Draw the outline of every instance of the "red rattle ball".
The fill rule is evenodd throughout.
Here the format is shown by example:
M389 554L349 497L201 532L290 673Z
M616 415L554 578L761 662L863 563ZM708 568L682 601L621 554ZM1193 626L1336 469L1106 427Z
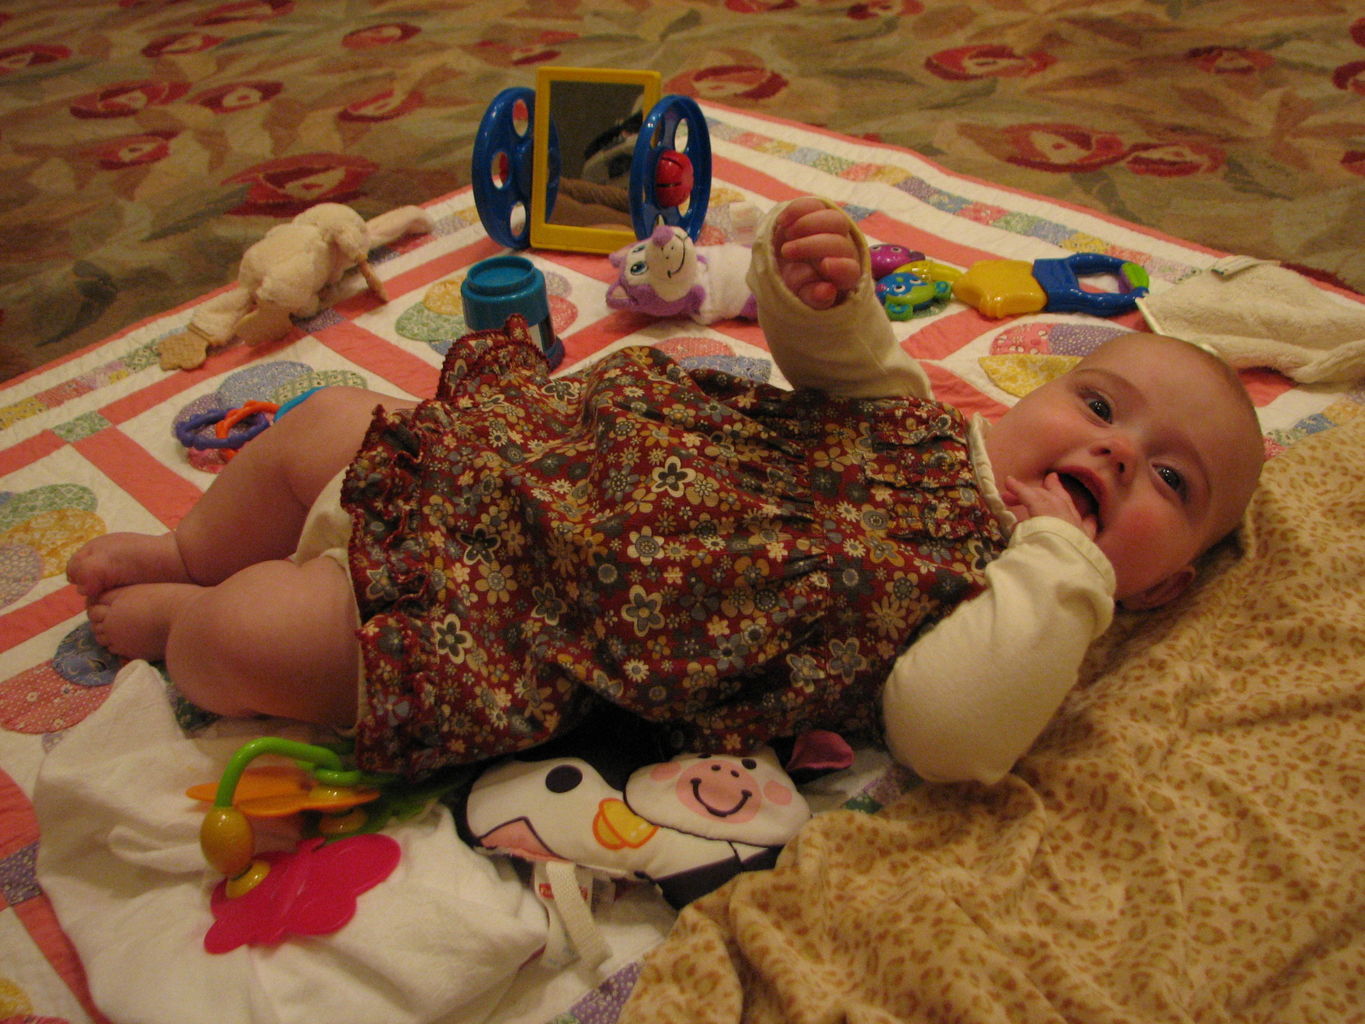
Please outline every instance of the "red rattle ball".
M686 155L674 150L665 150L659 155L655 171L655 198L661 207L675 208L683 205L687 200L693 187L694 175L692 164Z

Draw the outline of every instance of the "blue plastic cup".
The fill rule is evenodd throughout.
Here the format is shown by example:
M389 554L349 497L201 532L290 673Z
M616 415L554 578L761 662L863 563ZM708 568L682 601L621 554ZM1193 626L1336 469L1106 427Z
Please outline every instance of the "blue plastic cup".
M558 366L564 355L563 343L555 336L550 315L544 275L528 259L513 255L500 255L483 260L470 267L461 286L461 294L465 322L473 330L501 329L511 314L520 313L534 331L539 333L541 346L552 369Z

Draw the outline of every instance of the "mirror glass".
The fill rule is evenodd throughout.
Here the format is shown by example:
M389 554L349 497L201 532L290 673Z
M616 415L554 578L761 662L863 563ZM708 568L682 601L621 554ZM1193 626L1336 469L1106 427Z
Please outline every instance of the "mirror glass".
M635 241L629 202L630 170L641 123L659 99L660 77L657 72L545 67L538 70L535 111L530 243L534 246L593 252L611 252ZM551 181L557 166L559 176L551 198Z

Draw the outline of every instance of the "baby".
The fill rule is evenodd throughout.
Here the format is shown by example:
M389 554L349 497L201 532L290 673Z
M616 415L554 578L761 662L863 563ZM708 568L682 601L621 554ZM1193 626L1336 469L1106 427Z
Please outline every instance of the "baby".
M839 208L809 197L773 210L756 240L749 278L774 358L796 390L787 391L708 371L687 372L654 348L627 349L552 380L522 322L467 337L450 350L436 397L421 404L341 387L318 392L248 444L171 534L106 534L76 553L68 567L101 644L123 656L162 659L184 695L212 712L279 715L355 731L360 766L414 775L539 744L614 703L650 724L664 749L748 750L770 738L818 727L883 735L894 756L927 778L997 780L1027 748L1071 687L1088 644L1108 626L1115 601L1150 609L1179 596L1195 577L1197 557L1236 527L1257 481L1263 451L1254 410L1235 375L1215 357L1177 340L1134 333L1109 343L987 425L932 400L926 374L899 346L874 294L865 239Z

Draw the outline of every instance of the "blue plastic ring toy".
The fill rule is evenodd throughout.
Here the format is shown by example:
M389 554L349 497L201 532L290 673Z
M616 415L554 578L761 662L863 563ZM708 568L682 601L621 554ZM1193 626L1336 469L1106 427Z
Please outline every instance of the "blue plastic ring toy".
M501 245L515 249L526 249L530 243L530 211L532 203L535 100L535 90L524 87L510 87L499 92L485 112L475 138L471 160L472 184L477 212L488 235ZM553 211L557 195L561 165L557 130L552 122L548 131L546 217ZM519 104L525 111L525 123L517 116Z
M1116 257L1098 253L1077 253L1065 258L1035 260L1031 272L1047 297L1045 310L1049 312L1072 312L1103 316L1113 316L1136 309L1137 300L1147 294L1150 280L1144 267ZM1122 283L1123 290L1116 292L1091 292L1080 288L1079 277L1105 273L1115 274Z

